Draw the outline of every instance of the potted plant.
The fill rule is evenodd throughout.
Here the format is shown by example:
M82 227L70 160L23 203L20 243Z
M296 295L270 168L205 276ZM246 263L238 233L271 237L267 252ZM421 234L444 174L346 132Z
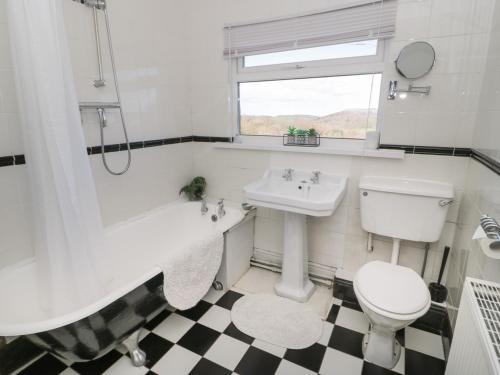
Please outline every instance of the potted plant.
M287 132L287 143L295 143L295 139L297 128L296 128L293 126L289 126Z
M183 194L191 201L197 201L201 200L205 192L207 184L205 178L200 176L194 178L191 183L182 187L179 193L180 195Z
M316 129L312 128L308 129L308 143L311 144L316 144L317 142L318 133L317 133Z
M306 144L307 142L308 131L304 129L297 129L296 133L297 137L297 143L302 144Z

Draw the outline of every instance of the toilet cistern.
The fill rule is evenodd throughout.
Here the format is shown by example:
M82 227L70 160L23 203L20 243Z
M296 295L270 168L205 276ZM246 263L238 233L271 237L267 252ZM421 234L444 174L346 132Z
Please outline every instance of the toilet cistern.
M360 191L361 225L364 230L371 233L393 238L393 255L390 263L396 264L398 259L400 241L405 240L418 242L431 243L439 241L444 225L449 206L453 201L454 193L452 184L435 181L405 178L370 176L365 176L360 179L359 187Z
M285 211L284 230L284 240L282 273L280 282L275 285L275 290L278 295L302 302L307 301L314 290L314 286L308 276L307 216L314 216L319 217L332 215L344 197L348 178L324 173L320 175L319 171L298 171L288 168L284 170L274 169L267 170L262 179L243 187L249 204ZM314 182L310 176L317 176Z
M369 244L371 243L372 233L393 238L393 246L391 262L374 261L364 264L356 273L353 281L354 291L362 309L370 321L370 329L364 338L362 346L365 360L386 368L393 368L398 362L401 350L400 345L395 338L396 331L407 326L427 312L431 303L430 294L423 279L412 269L398 265L400 240L408 240L429 243L439 241L446 219L448 208L454 197L453 186L442 182L402 178L366 176L360 178L360 203L362 228L369 233Z

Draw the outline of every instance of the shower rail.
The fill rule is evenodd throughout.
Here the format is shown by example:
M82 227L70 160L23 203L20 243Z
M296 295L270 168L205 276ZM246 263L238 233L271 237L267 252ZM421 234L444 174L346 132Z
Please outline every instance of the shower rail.
M93 81L96 88L105 86L106 82L104 78L103 67L102 55L101 46L101 42L99 25L98 12L98 7L96 4L93 8L93 14L94 24L95 38L97 58L99 78Z
M107 8L105 0L75 0L93 9L94 27L97 52L97 56L99 68L99 79L94 81L94 87L100 88L106 85L103 75L102 64L102 56L101 52L98 10L102 11L104 15L104 20L107 33L107 39L109 50L110 59L117 102L88 102L80 103L80 110L93 109L97 112L99 119L99 128L101 143L101 155L104 168L111 174L117 176L122 175L129 170L132 160L131 149L126 127L125 118L121 102L121 98L117 72L114 55L111 34L111 30ZM104 129L107 125L106 109L118 109L120 115L125 142L127 146L127 162L124 168L119 171L113 171L108 164L105 153Z
M80 110L88 110L107 109L117 109L121 108L121 104L118 102L80 102L79 105Z

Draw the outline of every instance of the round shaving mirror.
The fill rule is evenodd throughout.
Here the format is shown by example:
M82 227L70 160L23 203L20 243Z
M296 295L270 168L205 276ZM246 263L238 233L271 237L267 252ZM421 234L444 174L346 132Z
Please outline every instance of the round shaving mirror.
M403 48L395 62L397 71L404 77L410 80L418 79L426 75L433 67L435 59L435 50L428 42L413 42Z

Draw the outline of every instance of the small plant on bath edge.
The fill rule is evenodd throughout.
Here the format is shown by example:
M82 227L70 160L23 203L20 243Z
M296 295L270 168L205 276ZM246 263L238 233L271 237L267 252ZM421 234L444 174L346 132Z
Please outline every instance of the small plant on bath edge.
M207 184L205 178L199 176L192 179L191 183L181 188L179 195L184 194L191 201L196 201L201 200L203 195L205 192Z

